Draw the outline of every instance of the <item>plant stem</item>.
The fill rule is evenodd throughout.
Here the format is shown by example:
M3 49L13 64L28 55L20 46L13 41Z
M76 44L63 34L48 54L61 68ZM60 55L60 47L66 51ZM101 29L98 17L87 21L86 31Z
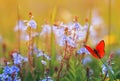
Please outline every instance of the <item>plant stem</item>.
M106 72L103 80L101 81L105 81L105 80L107 76L108 72Z
M61 61L60 68L58 72L57 79L56 81L59 81L60 76L63 66L63 62L66 57L67 51L67 41L65 41L65 53L63 59Z

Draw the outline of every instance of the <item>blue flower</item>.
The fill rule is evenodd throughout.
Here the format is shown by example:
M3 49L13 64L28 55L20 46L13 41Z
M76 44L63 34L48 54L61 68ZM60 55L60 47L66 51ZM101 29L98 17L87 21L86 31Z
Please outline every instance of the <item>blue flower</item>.
M108 69L110 70L113 75L114 73L114 71L113 71L111 66L108 65L108 67L106 65L102 65L102 73L105 74L107 73L107 77L109 77L108 73Z
M47 35L45 34L50 34L51 32L51 26L49 24L45 24L43 25L42 26L42 30L40 34L42 36Z
M8 76L7 79L3 80L6 81L13 81L11 76Z
M15 73L14 72L18 73L20 70L18 67L13 65L12 67L11 65L11 73Z
M50 78L52 77L48 77L42 80L43 81L54 81Z
M4 73L0 74L0 81L21 81L19 80L18 79L18 73L20 70L18 67L13 65L14 66L9 67L11 66L5 66L3 70L3 72ZM13 78L13 73L14 75L14 80L13 80L12 76Z
M18 77L16 77L15 76L14 81L20 81L22 80Z
M37 24L33 19L28 22L28 26L30 26L32 28L36 29Z
M22 64L22 62L27 62L28 60L28 58L24 57L17 53L14 53L12 54L13 58L14 64Z
M5 66L3 72L6 74L11 74L11 68L9 66Z
M40 57L44 55L43 52L44 51L39 51L38 55L37 53L36 56L36 57Z
M25 26L23 21L21 20L19 20L14 30L16 31L20 30L23 31L27 29L27 27Z
M23 57L23 62L28 62L28 58L27 57Z
M72 47L76 47L77 45L75 41L70 37L67 37L67 41L68 45L70 45Z
M88 56L86 56L82 61L82 62L85 66L86 64L91 62L93 60Z
M86 54L90 54L88 50L85 48L84 47L80 48L77 52L77 54L81 54L85 53Z
M0 81L12 81L12 77L4 73L2 73L0 77Z
M78 23L75 23L74 26L77 30L82 26Z

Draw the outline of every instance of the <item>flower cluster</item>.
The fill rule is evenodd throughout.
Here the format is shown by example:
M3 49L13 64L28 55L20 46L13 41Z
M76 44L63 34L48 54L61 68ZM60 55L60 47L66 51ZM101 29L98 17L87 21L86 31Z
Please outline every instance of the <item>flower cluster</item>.
M28 58L23 56L16 52L12 53L13 64L14 63L16 65L20 65L24 62L28 62Z
M9 66L8 65L4 67L3 72L4 73L0 74L0 81L21 81L21 80L18 75L20 71L20 69L16 66L15 65Z
M46 63L45 58L46 60L50 61L51 59L49 55L44 53L44 52L39 50L39 51L36 55L36 57L39 57L37 58L42 57L44 58L44 60L41 60L41 62L43 65L47 65L47 61Z
M77 45L77 41L80 41L85 39L86 33L88 29L88 26L87 21L85 25L85 26L80 25L77 21L73 21L72 23L65 24L62 22L57 20L54 25L51 26L50 24L46 23L43 25L42 26L42 31L40 33L41 36L45 36L46 34L50 35L50 33L52 30L55 36L56 41L56 45L57 44L60 46L64 46L65 45L65 41L67 41L68 45L72 47L76 47ZM76 20L76 17L75 18Z

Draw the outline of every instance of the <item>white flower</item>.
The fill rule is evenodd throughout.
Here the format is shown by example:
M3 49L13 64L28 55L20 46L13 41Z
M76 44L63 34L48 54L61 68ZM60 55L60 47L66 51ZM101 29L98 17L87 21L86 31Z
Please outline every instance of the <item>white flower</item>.
M43 81L54 81L51 79L52 78L48 76L48 77L42 80Z
M88 56L86 56L82 61L82 62L85 66L86 64L91 62L93 60Z
M42 60L41 59L41 63L44 65L47 65L46 61Z
M106 65L102 65L102 73L105 74L107 73L107 77L109 77L108 73L108 69L110 70L113 75L114 73L114 71L113 71L111 66L108 65L108 67Z
M83 40L84 40L86 36L87 30L86 32L86 28L82 28L82 29L76 32L77 37L78 39L76 40L80 40L78 41Z
M90 54L88 50L84 47L81 47L77 52L77 54L81 54L85 53L86 54Z
M12 64L9 62L7 62L7 65Z
M47 60L51 60L50 56L49 56L46 54L44 54L44 55Z
M21 81L21 79L17 79L16 81Z
M52 33L51 32L51 26L49 24L46 24L42 25L42 30L40 34L42 36L48 34Z
M39 53L35 56L38 57L45 55L43 53L43 51L39 51Z
M61 38L58 43L59 46L64 46L65 44L65 40L67 40L67 36L66 35L62 35Z
M34 21L36 20L30 19L32 20L28 21L27 25L32 28L36 29L37 25L38 24Z
M14 29L15 31L22 30L20 31L25 31L27 28L22 20L19 20L15 28Z
M28 62L28 58L26 57L24 57L23 60L24 62Z
M76 28L76 30L79 30L83 27L77 22L76 21L73 25L73 28Z
M31 40L29 36L30 35L26 35L26 37L25 35L23 39L26 41L27 41Z
M68 45L70 45L72 47L76 47L77 45L75 41L70 37L67 37L67 41Z

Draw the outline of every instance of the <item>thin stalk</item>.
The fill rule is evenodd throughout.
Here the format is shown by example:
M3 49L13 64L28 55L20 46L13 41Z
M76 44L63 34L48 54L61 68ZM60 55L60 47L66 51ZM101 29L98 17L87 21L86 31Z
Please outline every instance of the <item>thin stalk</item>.
M105 81L105 80L107 76L108 72L106 72L103 80L101 81Z
M88 28L86 35L86 37L84 43L85 44L86 44L89 38L90 26L91 28L90 24L91 26L91 19L92 15L91 17L92 13L90 8L90 13L89 17Z
M63 68L63 62L66 57L67 51L67 42L66 40L65 47L65 51L64 56L61 62L59 72L58 70L57 80L55 81L59 81L61 72Z
M111 0L109 0L108 9L108 34L111 35ZM108 40L109 45L111 42L111 37L109 35ZM111 46L109 46L110 51L111 50Z

